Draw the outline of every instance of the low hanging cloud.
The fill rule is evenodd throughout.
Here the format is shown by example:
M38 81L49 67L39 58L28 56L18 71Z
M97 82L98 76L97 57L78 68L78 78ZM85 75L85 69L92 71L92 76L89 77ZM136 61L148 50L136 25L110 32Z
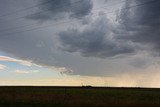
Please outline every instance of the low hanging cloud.
M27 16L27 18L35 20L42 20L44 21L54 19L60 19L61 16L62 18L66 15L69 15L69 17L79 18L83 17L87 15L91 12L93 5L92 0L53 0L48 3L44 5L40 5L39 10L38 12L32 15ZM38 0L43 3L44 2L46 2L46 0Z
M101 58L108 57L112 57L117 55L129 53L133 53L134 51L134 49L131 45L130 48L126 41L126 45L120 43L120 41L114 39L114 37L112 37L112 26L107 18L100 16L95 22L91 23L92 24L88 26L82 31L77 30L79 29L69 29L66 31L61 32L59 33L61 44L62 44L61 49L68 52L78 52L82 54L83 56L88 57L97 57Z
M116 33L117 33L119 39L123 39L133 41L134 43L138 43L144 45L150 44L148 45L152 46L152 49L150 49L154 52L156 51L158 54L160 51L160 13L160 7L159 5L160 1L158 0L151 1L141 0L127 0L125 5L123 9L121 11L119 15L118 20L120 24L119 28L118 28ZM129 9L128 7L131 7L135 5L136 4L145 4L132 8Z

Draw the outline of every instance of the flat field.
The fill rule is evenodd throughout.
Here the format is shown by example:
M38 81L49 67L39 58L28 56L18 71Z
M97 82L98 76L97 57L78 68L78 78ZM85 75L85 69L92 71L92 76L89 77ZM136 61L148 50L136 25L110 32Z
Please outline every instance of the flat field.
M45 87L19 86L3 86L5 87L0 87L0 107L160 107L160 89L156 88L126 88L102 87Z

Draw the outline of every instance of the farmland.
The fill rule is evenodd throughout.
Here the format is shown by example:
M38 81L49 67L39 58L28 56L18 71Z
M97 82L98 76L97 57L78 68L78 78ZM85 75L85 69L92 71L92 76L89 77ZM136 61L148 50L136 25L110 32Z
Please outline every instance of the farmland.
M39 87L25 86L4 86L0 87L0 107L143 107L141 106L148 107L160 107L160 89L156 88L124 88L104 87L43 87L37 86Z

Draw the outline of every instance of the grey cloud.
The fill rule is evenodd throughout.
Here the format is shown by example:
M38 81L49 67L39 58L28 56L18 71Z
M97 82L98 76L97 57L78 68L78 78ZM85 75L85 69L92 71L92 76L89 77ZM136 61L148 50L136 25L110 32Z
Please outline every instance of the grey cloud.
M92 0L53 0L49 3L44 5L42 5L39 7L40 13L39 11L35 14L28 16L27 18L35 20L43 20L58 19L65 17L65 15L69 15L69 17L80 18L89 14L93 6ZM40 0L40 2L44 2L47 0Z
M120 61L118 60L114 60L95 58L82 57L81 55L67 53L67 52L60 51L55 48L56 42L57 41L54 36L56 35L48 36L43 35L40 31L38 34L38 32L34 34L28 34L30 33L25 34L9 36L1 36L0 43L0 50L7 53L11 54L17 58L33 61L31 62L44 66L46 66L52 69L52 67L64 67L68 69L63 73L70 74L78 75L99 76L110 76L119 72L125 69L126 66L127 65L121 62L126 61L124 59ZM125 67L123 66L124 64L125 66ZM116 68L115 66L116 64ZM73 69L73 73L72 71Z
M111 31L112 29L111 24L110 24L108 19L101 16L100 17L100 18L96 20L96 21L92 23L82 31L80 31L76 29L69 29L66 31L61 32L59 33L61 44L62 42L62 50L69 52L78 52L82 54L83 56L88 57L97 57L101 58L108 57L112 57L121 54L129 53L133 53L134 51L135 50L126 43L126 45L121 44L119 40L114 40L114 37L112 37L112 33Z
M67 73L73 70L73 74L84 75L96 75L106 76L115 74L123 72L129 72L133 71L137 72L134 68L141 68L145 71L146 66L150 66L151 59L147 60L138 58L132 61L127 57L129 56L125 54L135 53L135 48L130 42L134 43L147 44L154 44L156 50L159 51L159 46L160 40L158 35L160 34L159 27L159 10L158 3L151 4L140 7L129 9L122 10L118 20L120 24L115 30L113 26L108 19L104 17L99 17L94 23L95 17L91 21L89 17L89 19L85 20L83 25L77 25L83 27L79 29L70 29L63 31L65 29L70 25L68 24L60 26L54 26L51 29L28 32L19 33L7 36L1 36L0 43L0 51L8 53L21 59L30 60L35 63L40 65L52 67L52 66L63 67L69 68ZM89 14L92 4L91 0L83 0L89 4L85 4L84 4L86 7L84 9L89 11L84 12L83 10L81 15L77 13L78 10L74 10L67 9L71 7L67 7L66 9L47 11L49 12L43 12L42 16L31 17L35 20L49 20L62 15L67 14L71 17L76 17L76 15L84 16ZM131 2L127 1L129 2L125 5L126 7L136 2L138 3L147 2L144 0L135 0ZM61 49L64 51L57 50L56 46L59 45L59 41L61 44ZM40 10L43 11L51 6L45 6L47 7L40 7ZM125 56L115 57L110 59L109 57L117 56L122 54ZM54 7L57 5L51 3L50 5ZM9 21L6 26L12 25ZM69 3L69 0L64 0L64 2ZM77 52L83 55L83 56L75 53ZM63 0L55 0L59 2ZM2 29L5 26L1 25ZM60 36L58 41L57 36ZM60 35L53 35L57 33ZM129 66L132 64L133 68ZM77 9L79 7L75 5ZM81 5L79 9L82 9ZM141 54L140 57L144 57ZM58 33L59 31L63 32Z
M23 59L35 61L33 62L38 63L36 62L46 63L44 62L49 63L51 61L52 63L53 57L52 59L52 54L48 54L51 53L51 47L53 47L52 40L52 38L48 39L46 37L46 40L43 36L37 35L39 36L33 35L35 36L31 35L24 35L18 36L20 35L16 36L14 34L14 39L13 37L5 36L7 37L3 36L2 35L0 42L0 49L5 52L10 53L18 57ZM44 59L43 59L44 57L46 58ZM48 56L46 57L44 56Z
M151 65L151 62L152 60L149 61L149 59L141 58L143 57L137 57L139 58L134 58L129 64L136 68L136 69L139 68L137 69L141 68L139 69L144 69Z
M130 40L136 43L145 44L150 44L154 46L153 50L158 52L159 54L160 44L160 7L159 5L160 1L158 0L152 1L147 4L146 4L129 9L126 9L126 8L136 4L142 4L149 1L143 0L127 0L126 5L125 3L124 9L122 9L118 19L120 24L119 28L116 33L120 36L118 36L119 39L123 39Z

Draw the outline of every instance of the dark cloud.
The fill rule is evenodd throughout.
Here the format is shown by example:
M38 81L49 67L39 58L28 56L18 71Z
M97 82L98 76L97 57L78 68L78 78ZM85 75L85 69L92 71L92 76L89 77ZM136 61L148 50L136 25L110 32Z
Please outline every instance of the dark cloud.
M76 0L53 0L55 4L53 3L40 7L41 14L37 14L29 18L36 20L48 20L63 17L67 14L71 17L82 17L87 15L90 16L89 18L84 17L81 24L75 22L75 26L70 23L66 23L58 26L52 26L52 28L45 30L46 28L28 32L24 32L6 36L1 33L0 46L0 51L2 51L13 55L20 59L29 60L35 63L44 66L55 67L64 67L69 69L64 73L72 72L73 69L73 74L84 75L98 75L105 76L109 74L115 74L123 72L128 72L135 71L135 68L141 68L145 70L146 67L151 65L149 62L154 59L143 59L144 55L142 54L137 58L129 56L133 58L127 58L130 57L126 54L137 52L138 48L134 44L142 45L147 44L153 44L145 46L154 46L154 50L159 51L160 47L160 13L159 2L153 3L129 9L122 9L118 18L118 26L112 23L108 18L102 17L104 14L100 16L95 17L91 17L93 15L88 15L92 9L92 0L84 0L76 5L76 2L73 7L71 4ZM147 1L143 0L127 0L125 7L128 7L135 4L135 3L140 4ZM13 25L9 22L0 25L2 29L6 25L6 28ZM67 4L67 7L55 9L55 7L63 5L63 4ZM28 20L24 19L21 24L19 21L16 25L28 23ZM68 27L76 27L74 26L78 27L76 28L65 30ZM53 8L49 11L44 11L49 8ZM58 45L63 51L57 49ZM141 48L143 52L146 48ZM108 57L118 56L113 58L108 58ZM44 0L40 1L44 3ZM146 53L151 51L145 51ZM80 55L74 53L80 53Z
M93 6L92 0L53 0L49 3L44 5L40 5L39 10L41 11L27 17L28 18L35 20L46 20L55 19L59 19L63 17L65 17L65 15L69 15L70 17L79 18L83 17L89 14ZM44 2L47 0L40 0L40 2Z
M154 0L149 1L143 0L127 0L127 1L124 8L122 9L118 19L120 23L119 29L118 29L116 33L120 36L118 36L119 39L123 39L130 40L136 43L145 44L150 44L150 46L154 46L154 48L153 49L159 52L160 46L160 8L160 1L158 0ZM127 7L130 7L136 4L143 4L145 5L141 5L133 8L128 9ZM146 3L147 1L148 3Z
M101 16L100 17L100 18L96 20L96 21L92 23L82 31L80 31L76 29L69 29L66 31L61 32L59 33L61 44L62 42L62 47L61 47L64 51L71 52L80 52L83 56L88 57L102 57L100 58L108 57L112 57L116 55L127 53L131 53L134 51L133 48L126 45L126 46L120 43L120 41L116 40L115 41L113 36L112 38L112 25L110 24L108 19ZM127 45L127 42L126 43Z

